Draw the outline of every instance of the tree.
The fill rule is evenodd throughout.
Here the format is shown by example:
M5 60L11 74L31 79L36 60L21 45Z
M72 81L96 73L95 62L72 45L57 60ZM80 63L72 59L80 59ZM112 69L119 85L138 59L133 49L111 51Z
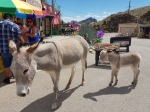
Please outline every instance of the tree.
M86 23L81 25L79 29L81 29L79 31L79 35L80 35L86 39L88 43L89 43L93 42L91 43L96 42L97 37L96 34L97 31L94 29L90 23L91 22L86 22Z

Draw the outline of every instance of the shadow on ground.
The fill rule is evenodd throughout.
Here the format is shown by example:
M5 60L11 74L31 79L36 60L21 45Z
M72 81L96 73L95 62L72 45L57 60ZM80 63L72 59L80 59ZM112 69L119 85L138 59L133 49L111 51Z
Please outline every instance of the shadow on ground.
M1 81L0 80L1 84L0 82L0 88L11 84L15 83L15 81L12 81L8 84L6 84Z
M118 87L109 86L96 92L91 93L93 92L85 94L83 97L87 99L90 99L94 101L97 101L97 99L93 97L103 95L119 94L127 94L131 92L131 90L135 88L136 87L134 87L131 85L128 86Z
M8 84L3 83L3 81L5 77L3 72L1 73L0 74L0 88L5 86L8 85L10 84ZM10 82L11 80L10 85L11 84L15 83L14 79L13 82L11 77Z
M104 63L106 64L100 64L97 66L94 64L90 65L89 64L87 68L92 68L105 69L111 70L111 67L109 63Z
M26 107L22 110L20 111L23 112L54 112L51 110L51 106L53 102L54 94L52 93L48 95L35 101ZM56 110L60 108L62 104L63 100L64 101L71 96L73 92L81 86L81 85L78 86L72 89L67 90L63 90L59 92L58 104L58 108Z

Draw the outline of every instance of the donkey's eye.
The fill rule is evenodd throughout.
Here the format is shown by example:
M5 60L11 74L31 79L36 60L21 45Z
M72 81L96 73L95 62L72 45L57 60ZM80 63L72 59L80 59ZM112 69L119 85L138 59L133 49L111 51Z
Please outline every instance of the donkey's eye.
M25 69L23 72L23 74L26 74L28 71L28 69Z

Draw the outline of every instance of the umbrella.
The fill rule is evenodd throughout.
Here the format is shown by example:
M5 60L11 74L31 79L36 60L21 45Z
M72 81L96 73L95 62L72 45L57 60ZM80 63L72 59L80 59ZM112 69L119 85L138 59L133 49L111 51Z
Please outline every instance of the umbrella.
M23 14L31 14L42 15L43 14L41 9L38 8L34 6L29 4L29 3L23 1L17 0L0 0L0 12L3 13L7 13L14 14L18 13Z
M15 16L18 18L33 18L31 19L41 18L45 15L41 14L43 15L31 14L24 14L17 12L16 12Z

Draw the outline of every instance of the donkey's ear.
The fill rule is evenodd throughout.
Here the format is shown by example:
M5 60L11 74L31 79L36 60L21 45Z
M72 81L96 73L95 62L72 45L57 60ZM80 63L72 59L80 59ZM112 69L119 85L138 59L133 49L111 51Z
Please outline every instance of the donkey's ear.
M38 46L44 39L45 38L40 38L40 40L36 43L31 46L29 46L31 47L27 49L26 52L31 53L35 50Z
M26 52L31 53L38 47L39 43L40 42L38 42L34 44L27 49Z
M8 42L9 40L9 49L11 53L13 53L18 50L17 49L16 45L13 41L13 40L9 38Z
M9 49L13 56L13 57L17 57L18 54L16 45L13 41L13 40L9 38L8 43L9 41Z

